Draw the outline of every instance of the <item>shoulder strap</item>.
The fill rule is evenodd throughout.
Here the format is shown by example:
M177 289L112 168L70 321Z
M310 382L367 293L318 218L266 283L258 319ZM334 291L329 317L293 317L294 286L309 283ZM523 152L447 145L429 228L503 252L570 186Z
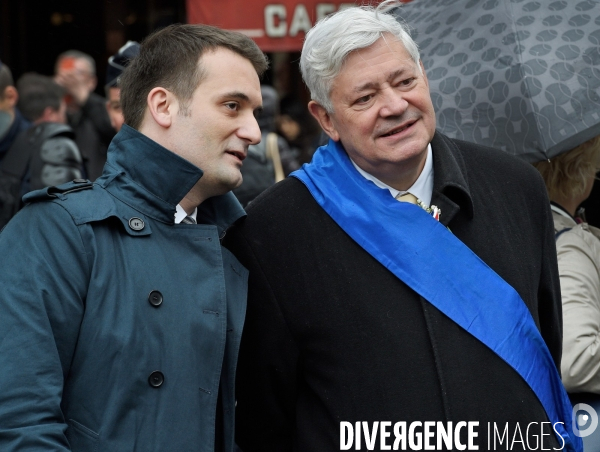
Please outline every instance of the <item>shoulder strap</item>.
M273 162L275 175L275 182L279 182L285 178L285 176L281 162L279 150L277 142L278 138L276 133L270 132L272 133L267 134L266 141L266 150L267 158Z

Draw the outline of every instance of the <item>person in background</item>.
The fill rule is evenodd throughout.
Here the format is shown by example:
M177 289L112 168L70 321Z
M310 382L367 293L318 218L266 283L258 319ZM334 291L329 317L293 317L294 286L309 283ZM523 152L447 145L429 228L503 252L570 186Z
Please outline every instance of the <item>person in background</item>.
M0 61L0 161L3 159L6 153L19 133L29 128L31 124L27 119L23 117L17 106L18 98L18 93L17 89L14 85L14 80L10 68L5 64Z
M73 139L74 137L72 130L66 123L66 107L64 99L64 89L54 82L52 78L34 73L27 73L18 80L17 85L19 96L18 107L24 117L34 125L21 132L16 138L0 163L0 229L10 220L23 205L22 198L27 192L49 186L59 185L81 177L83 173L82 157Z
M580 206L583 210L586 222L590 225L600 228L600 172L596 174L596 181L591 191L590 195Z
M31 190L36 190L44 187L60 185L83 177L84 172L82 156L74 140L73 130L67 125L66 110L66 103L64 99L65 90L50 77L34 73L26 73L18 80L17 87L20 94L18 105L24 116L33 123L33 127L22 133L14 142L9 154L15 153L30 155L28 169L23 178L24 187L23 194Z
M106 107L112 127L118 132L121 128L124 122L120 99L120 89L118 85L119 79L123 71L133 58L139 54L139 43L132 41L128 41L125 45L120 48L117 53L109 58L107 69L105 90L106 96Z
M160 452L169 451L232 452L234 448L235 379L238 349L244 320L248 272L220 242L228 227L246 214L230 190L242 183L240 169L249 145L258 143L262 136L254 115L262 104L259 78L267 66L266 57L252 40L242 34L203 25L171 25L145 38L136 57L124 71L119 82L125 123L110 145L104 172L96 182L81 180L28 193L25 206L0 233L0 389L0 451L7 452L23 450Z
M313 154L313 160L249 204L246 218L227 233L224 243L250 272L247 314L240 353L237 383L236 439L243 452L364 450L367 441L375 443L375 451L395 448L421 449L406 442L409 428L417 428L423 449L492 449L493 433L486 425L496 425L513 433L533 424L544 447L581 452L581 441L572 431L572 408L559 376L562 339L560 292L551 212L543 180L532 166L504 152L448 138L435 130L435 113L419 51L404 25L391 13L399 2L387 0L377 6L349 7L320 20L307 34L300 59L301 74L310 91L309 109L331 140ZM450 421L454 440L441 446L426 435L443 436ZM478 422L476 437L457 427L468 421ZM530 450L526 443L503 443L502 450ZM403 447L396 429L405 421Z
M116 131L111 125L105 106L105 99L94 93L97 83L95 60L88 54L75 50L69 50L59 55L56 61L55 70L55 81L66 89L66 94L68 123L75 132L75 140L83 156L87 177L92 181L101 175L106 158L107 148Z
M261 130L262 138L260 143L249 147L248 153L241 170L243 178L242 184L233 191L242 205L246 206L262 192L300 167L298 160L298 152L290 148L285 138L276 133L276 119L278 115L279 97L275 89L267 85L261 85L261 91L263 102L263 108L257 113L257 120Z
M50 77L31 72L20 77L17 83L17 87L19 94L19 99L17 105L24 117L34 125L40 124L46 122L50 122L63 124L67 124L65 93L64 88L59 85Z
M590 195L596 174L600 167L600 137L596 137L548 161L535 163L545 182L550 199L555 231L563 311L563 352L561 364L562 379L568 391L574 393L586 392L600 394L600 339L598 335L600 331L600 229L591 226L576 216L577 207Z
M315 149L321 145L327 143L327 140L323 141L322 137L325 135L315 119L308 113L305 106L296 97L288 96L280 101L280 112L277 118L277 130L288 142L290 147L298 154L298 159L301 164L310 162Z

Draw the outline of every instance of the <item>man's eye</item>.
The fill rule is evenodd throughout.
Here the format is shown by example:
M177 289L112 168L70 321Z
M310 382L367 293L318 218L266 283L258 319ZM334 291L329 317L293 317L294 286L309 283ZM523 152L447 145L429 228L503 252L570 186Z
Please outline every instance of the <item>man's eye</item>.
M409 86L414 82L415 78L414 77L410 77L412 78L405 79L400 82L400 85L403 86Z
M359 98L354 102L357 104L363 104L369 101L374 96L371 94L367 95L366 95Z
M229 103L225 103L226 108L227 108L234 111L238 110L239 106L239 104L235 102L227 102Z

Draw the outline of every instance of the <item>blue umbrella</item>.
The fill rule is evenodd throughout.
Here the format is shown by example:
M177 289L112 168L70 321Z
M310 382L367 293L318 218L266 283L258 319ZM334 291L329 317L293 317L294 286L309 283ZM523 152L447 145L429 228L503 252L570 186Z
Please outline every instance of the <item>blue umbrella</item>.
M396 10L397 17L412 28L413 37L419 45L437 115L438 129L449 136L498 148L531 162L549 158L571 149L600 133L600 0L416 0Z

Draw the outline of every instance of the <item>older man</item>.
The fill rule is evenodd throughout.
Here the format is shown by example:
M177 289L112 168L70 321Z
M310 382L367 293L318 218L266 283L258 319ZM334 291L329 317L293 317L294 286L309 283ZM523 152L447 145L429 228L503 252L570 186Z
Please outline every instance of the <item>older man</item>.
M561 352L561 314L552 222L543 183L531 167L504 153L448 138L435 131L435 117L426 76L414 41L388 11L398 3L388 0L375 9L371 7L349 8L318 23L307 35L301 57L302 75L313 96L308 108L331 139L328 145L318 149L311 163L256 199L249 208L246 220L228 234L227 245L250 271L248 308L238 373L237 440L244 452L264 451L402 450L440 449L527 450L537 447L578 450L580 439L571 436L571 409L557 370Z
M249 146L260 141L260 131L254 115L261 105L259 76L267 66L265 56L248 37L207 26L174 24L145 39L139 55L123 73L120 85L125 124L110 146L103 175L93 184L82 179L28 194L27 203L0 234L0 363L0 450L105 451L233 451L234 382L237 354L245 311L247 272L220 242L227 228L245 213L230 190L241 184L240 168Z

